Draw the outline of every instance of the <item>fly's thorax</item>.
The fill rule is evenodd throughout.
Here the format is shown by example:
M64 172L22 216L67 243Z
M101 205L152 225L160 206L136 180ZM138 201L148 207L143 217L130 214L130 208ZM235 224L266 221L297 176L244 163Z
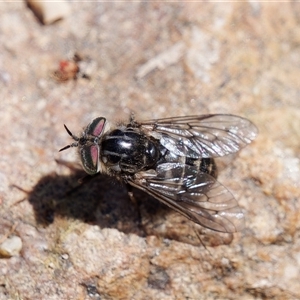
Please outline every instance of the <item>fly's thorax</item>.
M142 133L138 129L134 128L119 127L106 133L101 139L100 148L100 159L107 168L113 172L118 173L133 174L139 171L149 169L156 164L160 156L160 152L158 148L158 142Z

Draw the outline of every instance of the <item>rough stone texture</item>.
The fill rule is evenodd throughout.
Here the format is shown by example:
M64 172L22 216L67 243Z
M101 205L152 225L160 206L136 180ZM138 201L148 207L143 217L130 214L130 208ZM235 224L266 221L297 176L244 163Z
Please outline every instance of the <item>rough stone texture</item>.
M300 299L300 199L300 17L300 3L260 3L251 1L242 3L121 3L71 2L71 16L50 26L42 26L25 4L20 2L2 3L0 7L0 127L1 152L0 161L0 234L3 238L9 234L21 237L23 247L20 255L0 260L0 299L243 299ZM221 170L219 180L233 192L246 215L245 231L231 236L202 230L201 238L207 249L194 236L195 229L189 221L160 206L143 193L137 191L143 227L139 226L137 209L130 203L123 186L104 176L100 176L78 187L77 180L85 175L76 165L68 166L55 160L77 161L75 151L57 152L71 141L63 127L64 122L76 134L96 116L104 116L109 120L125 120L132 110L141 119L204 113L231 113L250 118L261 131L255 142L243 150ZM81 55L91 78L57 82L50 76L58 67L59 61L70 58L75 52Z

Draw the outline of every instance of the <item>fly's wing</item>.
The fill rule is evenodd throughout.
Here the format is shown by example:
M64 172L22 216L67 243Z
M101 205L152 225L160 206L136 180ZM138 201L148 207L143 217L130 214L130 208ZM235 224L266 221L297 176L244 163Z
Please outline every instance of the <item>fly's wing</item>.
M137 173L133 178L128 180L129 184L148 193L170 207L196 223L213 230L217 231L230 233L238 231L242 229L244 225L244 216L232 194L211 176L205 173L199 172L196 167L179 163L164 163L159 165L155 171L153 170Z
M222 114L215 114L213 115L191 116L169 118L140 122L140 128L145 132L160 140L160 142L166 149L179 156L185 156L197 159L197 158L218 157L237 152L243 147L250 143L256 136L258 131L255 125L248 120L239 116Z

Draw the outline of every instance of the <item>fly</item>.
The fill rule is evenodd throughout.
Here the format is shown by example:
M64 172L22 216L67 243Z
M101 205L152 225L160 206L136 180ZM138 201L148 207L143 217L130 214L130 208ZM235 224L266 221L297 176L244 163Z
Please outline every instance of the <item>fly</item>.
M217 169L214 158L235 153L254 140L258 132L256 126L248 120L238 116L226 114L211 114L207 115L175 117L138 122L131 118L130 122L108 129L106 118L100 117L93 120L84 130L80 137L73 135L69 129L64 125L67 132L74 139L73 143L64 147L60 151L73 147L77 147L84 170L89 174L105 173L118 179L149 194L194 222L210 229L221 232L231 233L242 230L244 222L244 215L232 194L221 184L217 180Z

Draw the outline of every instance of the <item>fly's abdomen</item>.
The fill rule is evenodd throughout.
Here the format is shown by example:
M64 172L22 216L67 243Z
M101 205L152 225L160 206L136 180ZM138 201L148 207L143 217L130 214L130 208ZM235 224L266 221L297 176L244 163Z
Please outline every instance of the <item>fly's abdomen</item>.
M211 176L216 179L218 175L217 167L214 159L212 158L203 158L195 159L187 157L183 157L182 159L183 161L181 162L191 166L196 166L198 170L202 173L205 173Z
M104 164L110 169L119 173L128 173L132 174L141 170L149 169L157 163L160 154L156 143L145 136L129 129L124 130L116 129L104 136L101 143L101 158Z
M217 167L214 159L212 158L202 158L200 162L199 171L208 174L213 177L216 178L217 178L218 173L217 171Z

